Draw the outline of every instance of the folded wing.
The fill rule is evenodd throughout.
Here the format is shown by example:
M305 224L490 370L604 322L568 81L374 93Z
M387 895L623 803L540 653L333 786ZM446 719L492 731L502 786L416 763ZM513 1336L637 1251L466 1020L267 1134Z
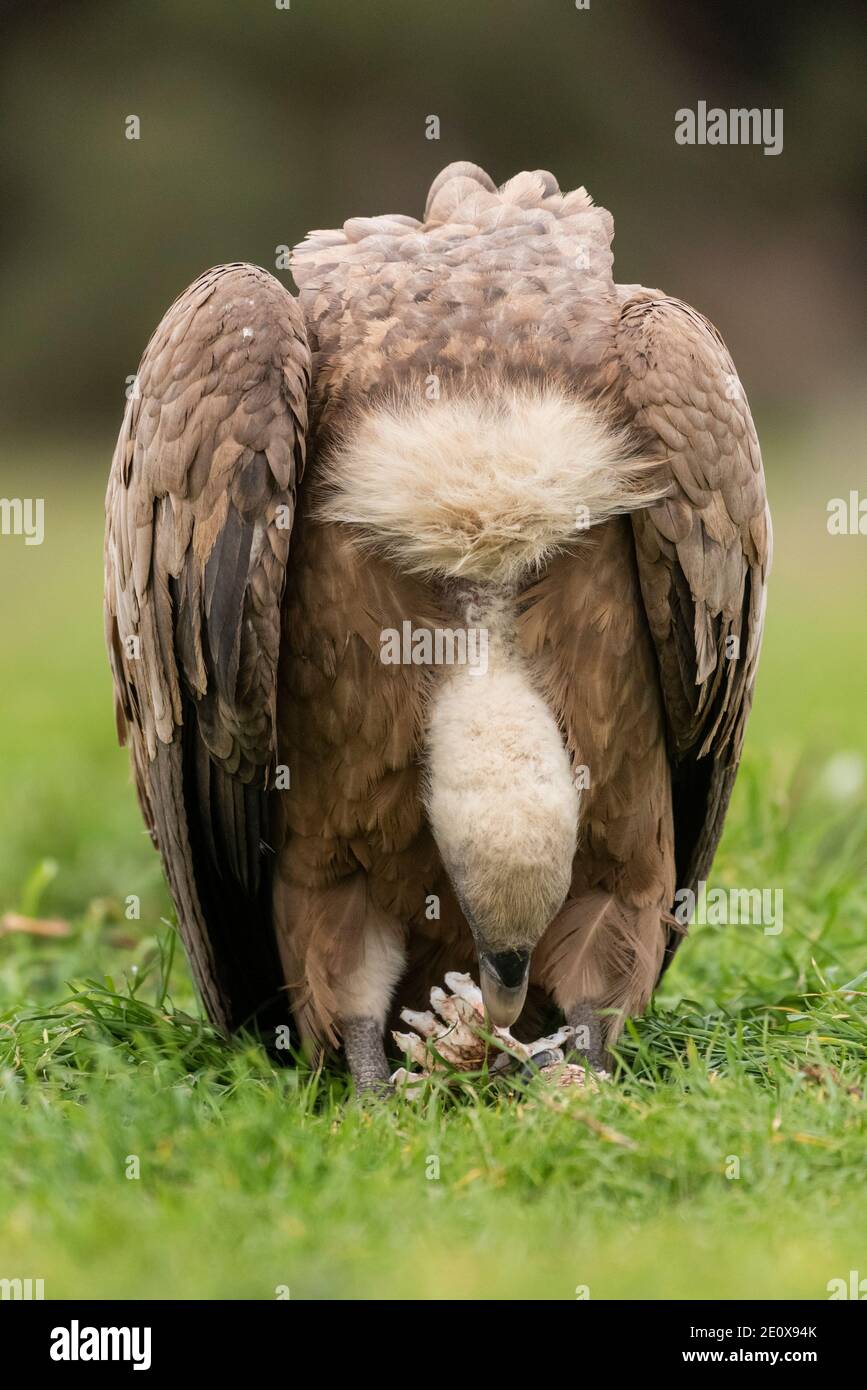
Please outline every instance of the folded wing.
M145 350L118 439L106 497L105 590L106 637L113 671L119 736L129 744L140 804L164 864L194 973L212 1021L227 1030L255 1020L263 1027L287 1015L272 928L268 891L266 793L275 763L276 674L280 648L280 615L297 485L303 470L310 357L302 316L294 299L272 276L254 266L235 264L209 270L184 292L166 314Z
M772 539L760 450L747 401L724 342L709 322L687 305L656 292L624 288L619 329L606 367L608 387L648 449L662 460L670 491L663 502L632 517L642 596L657 655L672 761L678 888L694 890L711 866L739 761L760 649ZM681 937L672 932L667 960Z

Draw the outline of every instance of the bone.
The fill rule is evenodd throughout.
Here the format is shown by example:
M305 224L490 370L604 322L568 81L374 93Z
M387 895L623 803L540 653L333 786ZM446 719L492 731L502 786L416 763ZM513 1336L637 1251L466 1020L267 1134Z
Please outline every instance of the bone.
M456 972L447 972L445 976L445 984L451 990L453 994L468 1001L479 1014L483 1015L484 1011L483 997L480 989L468 974Z
M393 1039L421 1071L399 1068L391 1078L394 1085L412 1098L422 1094L425 1082L435 1073L447 1076L449 1072L481 1071L487 1060L491 1075L504 1075L535 1057L550 1054L537 1073L554 1086L595 1086L595 1081L582 1065L566 1063L564 1050L576 1033L572 1027L564 1026L550 1035L525 1044L516 1040L508 1030L492 1027L486 1019L481 991L468 974L452 971L445 975L446 991L437 985L430 990L430 1009L422 1011L403 1009L399 1015L412 1031L392 1033ZM493 1037L493 1046L485 1040Z
M407 1009L401 1009L400 1018L413 1029L423 1037L434 1037L439 1036L443 1029L442 1022L430 1011L420 1012Z

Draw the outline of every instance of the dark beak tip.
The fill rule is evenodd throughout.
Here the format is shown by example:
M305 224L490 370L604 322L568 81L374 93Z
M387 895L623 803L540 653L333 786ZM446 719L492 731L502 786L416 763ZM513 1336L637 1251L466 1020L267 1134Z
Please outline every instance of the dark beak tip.
M480 979L485 1006L492 1023L497 1027L508 1028L516 1021L521 1012L527 994L530 955L530 951L509 951L500 953L485 952L480 954Z
M529 967L530 955L529 950L512 950L498 953L484 953L482 963L506 989L519 989L526 978Z

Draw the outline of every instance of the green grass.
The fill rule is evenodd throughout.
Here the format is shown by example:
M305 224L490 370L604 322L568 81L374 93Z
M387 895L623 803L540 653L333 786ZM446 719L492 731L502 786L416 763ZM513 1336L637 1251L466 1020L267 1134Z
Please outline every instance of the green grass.
M0 937L0 1277L44 1277L47 1297L273 1298L282 1285L296 1298L573 1298L581 1285L595 1298L824 1298L828 1280L867 1270L867 1204L863 1201L867 1064L867 814L857 780L866 753L863 541L824 533L825 483L808 445L780 444L776 567L765 656L742 776L714 873L715 885L784 889L784 929L775 937L754 926L695 927L652 1010L622 1041L620 1080L595 1094L557 1095L534 1083L508 1093L481 1080L454 1095L438 1089L421 1103L396 1099L373 1111L353 1103L341 1075L274 1069L253 1042L224 1043L204 1025L169 923L170 908L114 735L99 612L103 442L94 451L22 450L7 458L2 493L46 497L46 543L39 549L0 539L4 680L0 689L0 908L69 919L68 938ZM141 898L141 921L126 921L123 904L131 893ZM127 1177L130 1155L139 1159L140 1177Z

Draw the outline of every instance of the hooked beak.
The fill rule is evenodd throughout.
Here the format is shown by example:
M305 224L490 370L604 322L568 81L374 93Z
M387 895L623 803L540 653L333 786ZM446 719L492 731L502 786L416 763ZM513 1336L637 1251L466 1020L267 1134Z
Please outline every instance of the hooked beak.
M530 950L514 950L498 953L479 951L480 983L485 1007L493 1025L502 1028L508 1028L516 1021L522 1010L527 993L530 959Z

